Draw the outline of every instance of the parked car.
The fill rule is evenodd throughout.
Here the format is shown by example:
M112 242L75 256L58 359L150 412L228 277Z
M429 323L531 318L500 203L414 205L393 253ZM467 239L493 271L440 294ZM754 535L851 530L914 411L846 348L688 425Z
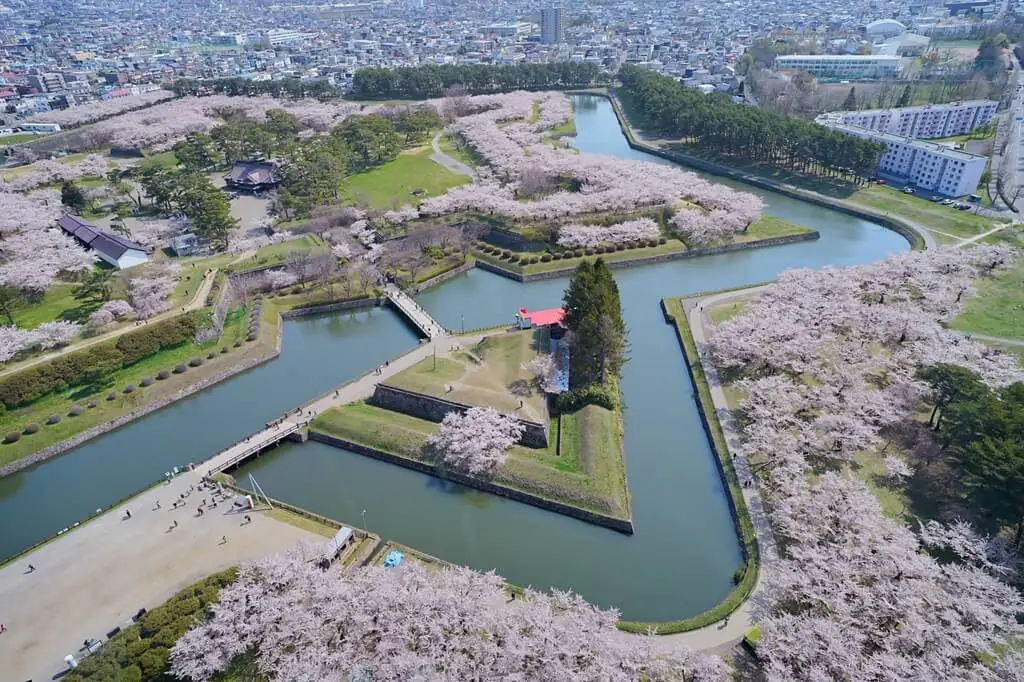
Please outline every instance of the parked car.
M961 203L956 204L956 208L959 210L967 210L971 209L971 205L966 203Z
M950 206L954 204L954 200L946 199L941 202L941 205L948 206Z
M942 197L938 195L934 195L930 197L930 201L935 202L940 202L942 201Z
M904 187L902 190L903 193L908 194L914 194L915 190L912 188L908 187Z

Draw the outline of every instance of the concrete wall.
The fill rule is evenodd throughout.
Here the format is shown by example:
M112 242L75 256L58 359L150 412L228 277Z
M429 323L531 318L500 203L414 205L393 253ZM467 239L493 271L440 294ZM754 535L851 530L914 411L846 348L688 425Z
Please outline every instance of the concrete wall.
M381 305L377 298L365 298L360 299L302 307L281 312L282 319L290 319L305 316L309 316L332 312L367 308Z
M419 284L414 287L414 292L418 293L448 281L466 272L474 267L474 261L470 260L455 267L425 281Z
M450 412L464 412L472 406L447 400L386 384L378 384L369 402L379 407L434 422L440 422ZM519 442L524 446L538 448L545 448L549 445L547 424L518 419L524 430Z
M624 519L603 515L542 497L490 481L480 479L449 470L442 470L429 463L416 460L348 441L316 431L310 431L310 439L414 470L445 480L544 509L569 516L585 522L604 527L631 535L634 531L631 519Z

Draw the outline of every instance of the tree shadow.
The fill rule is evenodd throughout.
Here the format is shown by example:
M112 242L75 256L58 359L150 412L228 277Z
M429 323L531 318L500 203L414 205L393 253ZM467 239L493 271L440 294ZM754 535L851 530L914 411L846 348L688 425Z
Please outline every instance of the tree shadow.
M96 395L113 387L115 383L112 377L107 377L89 383L80 387L68 396L69 400L75 401L92 396Z
M64 321L80 323L87 321L88 317L102 305L102 301L94 300L90 300L72 308L65 309L60 315L59 319Z
M515 396L521 398L527 398L531 396L533 392L531 383L529 381L520 378L509 383L506 388Z

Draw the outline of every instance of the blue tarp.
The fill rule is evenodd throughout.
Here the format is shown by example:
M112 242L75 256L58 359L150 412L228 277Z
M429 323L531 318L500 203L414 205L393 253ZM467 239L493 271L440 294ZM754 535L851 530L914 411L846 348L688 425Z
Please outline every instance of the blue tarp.
M399 565L404 557L404 553L396 551L391 551L387 556L384 561L383 565L386 567L395 567Z

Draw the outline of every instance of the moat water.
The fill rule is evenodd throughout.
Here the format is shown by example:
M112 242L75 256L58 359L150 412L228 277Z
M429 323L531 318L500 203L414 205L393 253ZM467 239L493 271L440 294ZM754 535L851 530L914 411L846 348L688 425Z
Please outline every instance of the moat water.
M235 472L242 485L251 473L269 495L350 524L362 526L362 511L370 531L450 561L496 572L518 585L570 589L603 606L618 608L624 618L639 620L683 619L711 607L727 594L741 556L722 483L698 415L689 378L673 329L664 322L659 306L660 298L764 282L787 268L864 263L910 247L902 237L874 223L737 183L726 183L764 197L770 213L819 230L821 240L615 271L629 333L629 358L621 378L625 405L625 454L636 533L627 536L518 503L463 489L453 489L434 478L317 443L283 445ZM390 308L287 320L280 357L52 459L0 480L0 557L6 557L157 480L173 466L207 458L282 413L418 344L415 336ZM445 326L455 330L507 322L520 307L547 308L559 304L567 279L521 284L475 269L421 295L417 300ZM667 163L628 146L609 103L597 97L575 96L578 149Z

